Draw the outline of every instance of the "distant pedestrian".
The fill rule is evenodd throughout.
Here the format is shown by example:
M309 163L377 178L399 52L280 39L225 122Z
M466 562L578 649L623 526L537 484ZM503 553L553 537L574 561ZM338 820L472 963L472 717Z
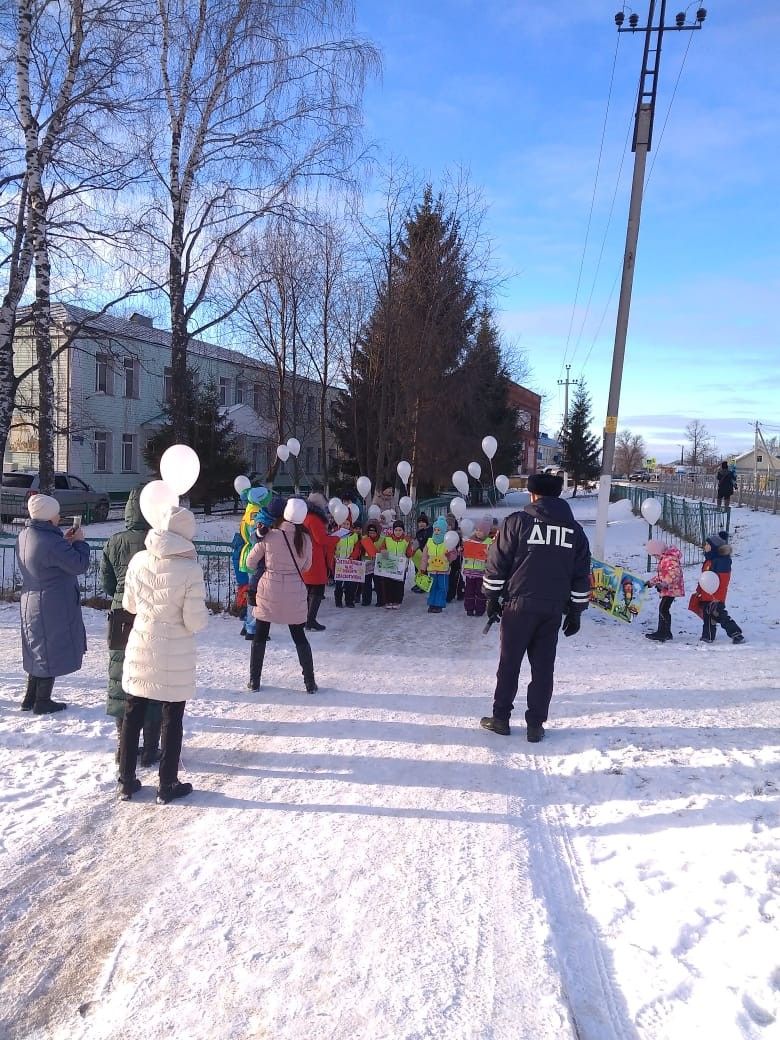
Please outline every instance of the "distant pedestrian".
M671 622L671 609L675 599L685 595L682 555L679 549L659 541L653 541L647 545L649 555L659 557L655 574L650 578L647 584L657 589L660 597L657 631L646 634L646 638L655 641L664 642L672 639Z
M483 588L486 596L488 618L501 621L501 647L492 715L481 719L481 727L502 735L510 735L509 721L517 692L520 667L527 652L531 669L531 680L527 689L527 709L525 714L528 742L542 741L552 694L557 641L562 615L564 636L571 636L579 631L581 613L587 608L590 597L590 550L584 531L574 518L569 504L560 499L564 481L555 474L532 474L527 483L532 503L505 518L488 553Z
M185 508L174 506L161 511L159 523L146 537L146 548L132 557L127 568L122 606L136 617L126 647L121 684L128 695L120 741L120 799L127 802L142 785L135 775L140 734L150 700L162 704L162 756L160 760L157 802L161 805L190 794L193 785L179 781L178 774L182 742L184 709L195 692L196 636L208 623L203 575L193 543L196 531L195 516Z
M22 583L20 603L23 668L29 677L21 709L39 715L56 713L66 708L67 704L51 700L55 678L80 670L86 647L86 635L82 617L77 576L86 573L89 563L90 550L81 527L71 527L64 534L60 529L60 507L56 498L38 493L30 497L27 504L29 517L17 541L16 551Z
M718 507L724 506L729 509L730 503L730 499L736 488L736 479L725 460L720 466L716 474L717 486L717 503Z

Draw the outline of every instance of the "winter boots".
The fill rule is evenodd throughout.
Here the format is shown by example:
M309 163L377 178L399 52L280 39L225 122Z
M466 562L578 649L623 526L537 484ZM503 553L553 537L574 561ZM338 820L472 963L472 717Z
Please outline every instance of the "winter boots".
M308 591L308 608L307 621L305 627L307 631L324 631L326 627L317 621L317 614L324 597L323 593L319 587L311 587Z
M53 677L41 678L37 677L34 679L35 685L35 695L32 710L35 715L51 714L63 710L67 707L66 703L53 701L51 697L55 679ZM27 700L27 694L24 699Z
M663 642L674 639L671 633L665 633L659 629L655 632L647 633L645 637L653 641Z
M119 784L119 794L118 796L120 801L127 801L131 800L133 794L137 793L141 788L141 782L138 778L134 778L131 782Z
M27 684L24 697L21 706L21 711L31 711L34 705L36 697L36 683L37 681L34 676L28 675Z
M482 717L479 725L483 728L499 735L510 735L510 728L508 720L491 717Z
M252 691L258 691L260 688L260 683L266 646L265 641L253 641L251 649L250 664L250 677L248 685L248 689Z
M527 725L527 742L534 743L540 742L543 740L545 731L541 724L537 725L529 723Z
M160 805L169 804L171 801L185 797L192 793L193 787L191 783L176 781L172 784L158 787L156 802Z
M314 677L312 649L307 640L296 643L299 662L301 664L305 687L307 692L311 694L317 692L318 688Z

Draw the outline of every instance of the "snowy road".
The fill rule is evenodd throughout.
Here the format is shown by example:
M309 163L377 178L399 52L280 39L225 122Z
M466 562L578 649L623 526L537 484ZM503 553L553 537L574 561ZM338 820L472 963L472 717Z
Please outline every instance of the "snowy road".
M653 609L635 626L620 626L589 612L579 637L562 641L549 738L539 747L526 744L521 725L508 741L477 729L476 719L489 709L498 640L457 608L431 619L416 595L394 616L373 608L322 611L328 631L314 638L320 694L306 697L286 630L274 628L260 694L244 690L247 649L233 620L213 618L199 653L199 694L185 716L184 772L197 788L191 800L164 808L153 806L153 776L130 805L114 802L111 721L104 716L103 616L86 611L91 649L83 672L57 684L72 706L60 719L29 719L16 710L20 680L16 608L0 607L0 902L0 1034L5 1038L215 1038L451 1040L674 1040L700 1037L773 1039L780 1013L779 634L761 580L778 545L764 537L761 553L747 521L732 608L750 639L743 647L697 645L695 618L676 607L674 643L659 647L642 639ZM641 547L642 525L626 524L624 556Z

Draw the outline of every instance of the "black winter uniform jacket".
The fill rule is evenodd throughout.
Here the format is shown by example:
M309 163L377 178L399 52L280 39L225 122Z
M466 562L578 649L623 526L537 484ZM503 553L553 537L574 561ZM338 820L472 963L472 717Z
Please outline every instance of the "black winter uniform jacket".
M570 609L583 610L587 608L590 596L590 552L588 540L581 526L575 519L567 502L558 498L545 496L506 518L489 550L483 582L483 593L487 596L501 595L505 602L510 602L517 608L547 615L561 614Z

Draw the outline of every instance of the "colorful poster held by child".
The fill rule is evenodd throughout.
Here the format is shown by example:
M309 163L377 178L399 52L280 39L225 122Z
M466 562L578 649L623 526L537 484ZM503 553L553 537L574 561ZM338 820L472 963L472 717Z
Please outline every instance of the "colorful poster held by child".
M349 559L341 559L337 558L335 561L334 574L334 579L338 581L363 583L367 575L373 572L373 561L369 560L360 561Z
M375 573L381 577L404 582L407 569L407 561L406 557L391 553L385 554L380 552L374 561L375 567Z
M615 567L593 559L591 566L591 604L613 617L629 623L637 618L648 586L643 580L619 567Z

